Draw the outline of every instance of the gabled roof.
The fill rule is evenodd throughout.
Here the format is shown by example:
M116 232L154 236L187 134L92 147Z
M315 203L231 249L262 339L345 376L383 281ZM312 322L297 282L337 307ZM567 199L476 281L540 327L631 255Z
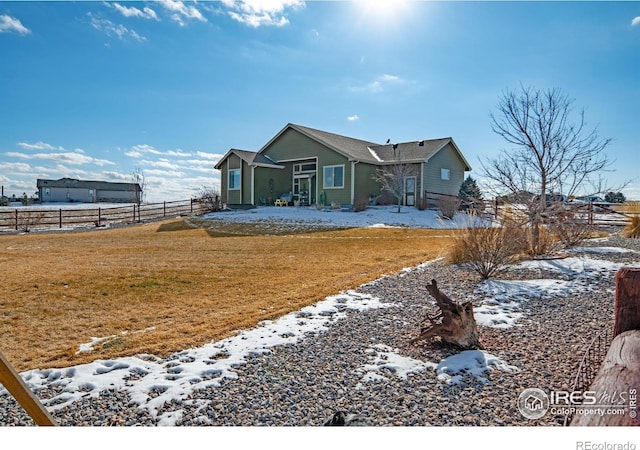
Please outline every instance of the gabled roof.
M470 171L471 167L458 148L451 137L437 139L413 141L404 143L380 145L370 147L370 151L378 158L378 164L392 164L400 162L427 162L442 149L450 143L456 151L463 162L465 166L465 171Z
M450 142L465 165L465 170L470 172L471 168L451 137L438 139L414 141L396 144L395 154L392 144L382 145L375 143L290 123L289 123L266 144L262 148L257 154L261 154L288 129L293 129L354 161L364 162L378 165L383 164L392 164L401 162L426 162Z
M239 157L243 160L249 165L259 166L263 167L280 168L285 168L278 164L271 159L267 156L251 151L235 149L230 149L218 162L214 167L216 169L220 169L220 166L224 160L226 160L232 153Z
M400 162L414 163L427 162L450 142L465 165L465 171L470 171L471 167L462 154L451 137L436 139L415 141L396 144L390 144L382 145L368 141L353 138L295 124L289 123L256 153L251 151L232 149L228 151L214 167L220 170L221 163L231 154L235 154L250 165L277 168L284 168L263 153L282 135L288 130L292 129L353 161L378 165L393 164Z
M364 161L375 163L376 161L368 150L368 146L377 145L375 143L332 133L303 126L289 123L265 145L258 153L262 153L265 150L288 129L293 129L352 160Z

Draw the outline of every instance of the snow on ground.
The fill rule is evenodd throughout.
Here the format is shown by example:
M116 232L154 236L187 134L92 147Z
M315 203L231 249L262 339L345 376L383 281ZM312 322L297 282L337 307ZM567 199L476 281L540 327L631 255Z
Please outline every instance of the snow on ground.
M609 261L584 257L571 257L562 259L544 260L529 260L510 267L511 270L544 270L569 277L569 280L551 279L517 280L487 280L479 284L475 293L484 298L482 304L474 308L474 317L479 325L497 328L508 328L516 325L519 319L523 319L522 304L531 298L546 298L565 295L570 292L589 291L593 280L603 277L611 277L622 267L626 265ZM616 250L611 252L612 247L587 247L592 253L620 253Z
M277 207L267 206L246 210L235 210L208 214L202 217L214 221L218 220L226 222L258 222L311 225L351 228L360 227L405 227L447 229L465 226L471 221L465 213L457 213L453 220L440 218L438 211L430 209L421 211L413 207L402 207L400 213L397 212L397 206L374 206L359 212L336 210L319 210L314 207Z
M636 251L629 249L618 247L574 247L569 250L573 252L598 253L602 254L609 253L636 253Z
M506 372L518 372L519 368L509 365L496 356L481 350L467 350L444 359L437 363L418 360L400 355L397 351L381 343L368 348L365 352L371 355L372 363L365 365L355 372L361 376L361 382L357 385L361 389L362 383L373 382L381 382L388 379L384 374L389 372L398 377L404 379L413 374L429 369L435 371L437 379L448 384L456 384L462 382L465 375L472 376L484 384L488 381L484 376L487 371L494 369Z
M61 369L32 370L21 374L29 386L34 389L51 385L64 387L63 392L43 403L52 411L88 396L97 397L102 390L115 389L126 391L132 400L155 416L159 407L173 399L184 399L195 390L211 386L218 386L223 379L237 379L238 375L234 368L244 364L249 355L269 352L269 348L294 343L304 338L307 334L320 332L336 321L346 317L345 309L360 311L391 306L374 297L352 291L330 297L320 302L284 316L276 321L264 321L253 329L241 331L238 335L218 342L213 342L200 347L180 352L164 361L150 355L143 355L106 360L99 360L92 363ZM179 418L179 412L160 417L160 425L173 425ZM80 351L88 350L92 344L105 338L93 338L91 343L80 345Z

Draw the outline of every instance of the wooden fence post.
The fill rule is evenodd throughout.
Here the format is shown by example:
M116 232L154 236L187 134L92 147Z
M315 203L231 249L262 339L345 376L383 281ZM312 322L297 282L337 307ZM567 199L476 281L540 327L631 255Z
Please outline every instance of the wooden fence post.
M593 382L589 387L588 391L594 391L599 399L608 398L612 396L625 394L624 414L576 415L571 422L571 426L640 426L640 421L637 416L639 410L636 398L638 386L640 386L640 268L621 268L616 275L616 289L614 337L603 362Z
M37 425L46 426L53 426L57 425L54 419L27 386L19 375L13 368L0 351L0 381L9 392L24 409L34 421Z
M15 230L18 230L18 219L19 221L18 215L18 211L19 210L15 209Z
M621 268L616 275L616 293L615 310L614 337L628 330L640 330L640 268Z
M59 211L59 228L62 228L62 219L63 215L62 210L61 208Z

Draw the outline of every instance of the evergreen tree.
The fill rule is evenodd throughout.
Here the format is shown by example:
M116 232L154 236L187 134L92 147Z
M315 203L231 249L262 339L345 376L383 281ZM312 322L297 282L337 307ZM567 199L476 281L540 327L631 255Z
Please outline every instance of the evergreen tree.
M462 202L461 209L466 210L472 210L476 212L481 212L484 206L482 193L475 180L469 174L461 186L459 192L459 196Z
M611 203L623 203L627 200L623 193L619 192L615 192L609 191L605 196L605 201Z

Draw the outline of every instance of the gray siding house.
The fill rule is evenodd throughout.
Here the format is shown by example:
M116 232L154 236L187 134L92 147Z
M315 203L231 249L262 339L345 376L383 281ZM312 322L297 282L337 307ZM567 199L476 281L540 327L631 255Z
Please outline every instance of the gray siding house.
M68 178L62 178L58 180L37 179L37 186L40 202L69 202L92 203L101 202L124 203L140 203L142 196L142 191L140 185L136 183L119 183L100 181L87 181Z
M415 176L407 177L405 197L402 201L404 205L413 205L417 197L422 196L427 192L440 194L457 195L466 173L472 169L451 137L383 145L289 123L257 152L234 149L229 150L214 167L221 172L221 196L228 205L261 205L269 204L284 195L301 205L318 204L354 204L357 199L371 199L380 196L382 187L374 178L377 169L386 166L407 164L415 166Z

